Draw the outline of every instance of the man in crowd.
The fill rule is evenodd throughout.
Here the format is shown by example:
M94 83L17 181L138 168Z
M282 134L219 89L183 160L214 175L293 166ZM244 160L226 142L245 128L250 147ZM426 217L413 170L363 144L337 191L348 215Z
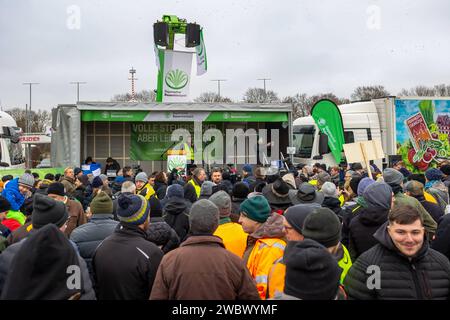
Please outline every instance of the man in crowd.
M66 194L71 197L75 198L77 196L76 191L76 190L81 183L77 178L76 180L74 173L74 169L70 167L67 167L64 171L64 176L61 180L61 182L66 190Z
M220 237L223 241L225 248L231 252L242 258L247 244L247 234L243 230L241 225L237 223L232 222L230 218L231 212L231 198L226 192L221 190L212 195L209 200L217 206L219 210L219 214L220 218L218 228L215 230L214 235Z
M163 255L162 251L154 244L146 239L147 237L146 231L149 225L150 207L147 200L141 195L122 194L118 200L117 214L120 221L120 227L115 230L113 234L104 240L97 249L92 260L92 267L94 274L95 288L98 300L145 300L149 297L158 267Z
M96 249L102 241L113 233L117 226L118 222L113 220L113 202L109 196L105 192L101 191L93 200L90 205L90 210L92 215L90 220L88 223L81 225L74 229L69 238L77 245L81 256L85 259L92 279L93 279L92 266L92 259Z
M444 215L444 211L438 204L430 202L425 200L424 193L424 186L422 183L413 180L406 183L404 188L406 195L416 198L427 211L434 219L437 224L440 220Z
M189 217L191 236L181 244L180 248L170 251L161 261L151 293L150 299L157 300L166 299L175 300L255 300L260 299L255 284L244 263L239 257L225 249L223 242L219 237L213 236L219 222L219 210L210 200L202 199L193 204Z
M38 239L46 240L39 237L33 239L23 239L22 241L11 245L0 255L0 292L3 294L8 294L5 298L17 299L24 298L29 294L30 299L34 298L38 299L39 290L35 290L40 287L40 291L45 284L41 281L37 281L37 275L43 273L37 271L38 265L48 271L48 277L55 276L50 273L51 266L45 255L48 251L57 250L55 247L61 242L59 241L54 243L45 250L45 244L49 245L50 243L45 243ZM30 235L37 233L40 229L49 224L54 224L63 234L67 226L67 221L69 216L66 206L60 202L40 194L36 194L33 201L32 228ZM83 284L83 291L81 295L85 295L86 300L95 298L85 261L75 252L75 248L71 246L78 258ZM21 271L23 278L18 280L22 285L25 280L29 280L28 289L35 293L27 292L23 292L19 295L13 295L9 296L9 292L4 293L3 289L10 289L14 290L12 280L8 278L13 271L15 273L10 276L14 279L18 279L16 272ZM34 248L29 251L29 257L39 258L35 253L41 253L41 260L29 260L25 266L15 269L15 256L21 253L21 249L26 243ZM51 297L45 296L41 290L42 298L51 299ZM36 272L30 276L30 270L35 270ZM62 255L60 252L60 257L62 260ZM58 257L54 257L56 262ZM19 287L19 283L15 284ZM52 286L50 282L49 288ZM24 273L23 268L26 268Z
M284 240L283 224L283 220L282 216L276 213L271 213L271 209L267 199L260 195L258 195L244 201L240 207L241 215L239 219L243 229L249 236L250 240L247 248L244 254L244 258L251 275L255 279L259 295L261 299L269 298L269 293L267 289L269 278L269 274L272 267L283 254L286 243Z
M20 210L25 201L25 199L31 197L31 190L34 185L34 177L30 174L25 173L18 178L16 178L8 182L6 186L2 192L2 196L6 198L9 203L11 207L2 223L5 226L12 232L24 225L26 220L26 217Z
M200 197L201 187L203 183L206 179L206 174L204 169L202 168L195 168L193 172L192 177L184 187L184 194L186 199L193 203Z
M429 247L422 217L416 208L408 206L395 206L389 215L388 221L373 235L379 243L375 246L361 255L353 265L348 274L344 283L346 291L350 299L367 300L403 300L448 299L450 292L450 262L445 256ZM375 269L379 278L372 281L367 279L373 275ZM373 265L379 268L373 269Z
M87 218L82 206L79 201L70 199L65 193L65 189L63 184L59 182L55 182L50 184L48 188L48 196L56 200L65 204L69 213L69 218L67 222L67 226L64 232L69 237L73 230L79 226L83 225L87 222Z

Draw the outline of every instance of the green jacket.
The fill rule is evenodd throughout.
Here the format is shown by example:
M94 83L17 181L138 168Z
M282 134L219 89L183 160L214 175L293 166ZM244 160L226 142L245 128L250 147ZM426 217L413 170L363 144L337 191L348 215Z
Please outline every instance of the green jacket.
M26 217L21 211L9 210L6 216L7 219L13 219L20 223L22 225L25 223L26 219Z
M435 233L437 228L437 224L432 217L421 204L417 199L412 197L408 196L401 192L399 192L394 196L395 198L395 204L393 205L405 205L410 206L417 209L423 220L424 224L425 230L430 233Z

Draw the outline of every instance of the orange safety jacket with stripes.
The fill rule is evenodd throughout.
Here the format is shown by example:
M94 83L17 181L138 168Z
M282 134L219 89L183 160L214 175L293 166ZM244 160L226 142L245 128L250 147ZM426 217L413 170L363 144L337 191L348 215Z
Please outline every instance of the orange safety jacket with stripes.
M265 300L268 295L267 291L269 279L269 275L273 266L279 259L283 257L284 251L286 244L284 240L277 238L265 238L257 240L253 248L247 261L247 266L253 278L255 279L257 288L261 299Z

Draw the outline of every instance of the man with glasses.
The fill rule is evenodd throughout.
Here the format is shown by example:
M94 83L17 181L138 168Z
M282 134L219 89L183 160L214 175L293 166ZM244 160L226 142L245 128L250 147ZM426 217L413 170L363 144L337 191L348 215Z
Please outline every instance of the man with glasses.
M252 276L255 280L260 297L263 299L271 298L267 289L269 281L269 274L274 264L283 256L285 245L283 227L283 217L276 213L272 213L270 206L266 198L260 195L256 195L244 201L240 206L240 216L239 221L244 231L249 234L248 245L243 257Z

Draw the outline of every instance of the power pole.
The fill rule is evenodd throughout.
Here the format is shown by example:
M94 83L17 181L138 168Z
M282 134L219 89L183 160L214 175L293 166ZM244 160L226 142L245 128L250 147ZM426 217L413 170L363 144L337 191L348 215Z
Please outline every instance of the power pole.
M31 115L32 99L32 87L33 85L37 85L40 83L29 82L25 82L27 83L23 83L23 85L29 85L29 105L28 109L26 106L26 129L27 133L30 133L31 127L31 123L30 119L29 119ZM27 159L27 164L28 168L31 168L31 147L29 143L27 148L28 152Z
M88 82L70 82L70 84L76 84L77 86L77 98L76 102L78 103L80 101L79 98L79 85L81 84L85 84Z
M227 81L227 79L214 79L210 81L216 81L218 85L218 96L220 99L221 95L220 88L220 83L223 81Z
M128 80L131 80L131 85L132 85L131 90L131 100L129 101L136 101L135 96L135 80L139 80L133 76L136 72L136 70L132 67L129 71L129 72L131 75L131 79L129 77Z
M268 78L261 78L256 80L264 81L263 82L264 84L264 92L266 96L266 81L270 81L272 79Z

